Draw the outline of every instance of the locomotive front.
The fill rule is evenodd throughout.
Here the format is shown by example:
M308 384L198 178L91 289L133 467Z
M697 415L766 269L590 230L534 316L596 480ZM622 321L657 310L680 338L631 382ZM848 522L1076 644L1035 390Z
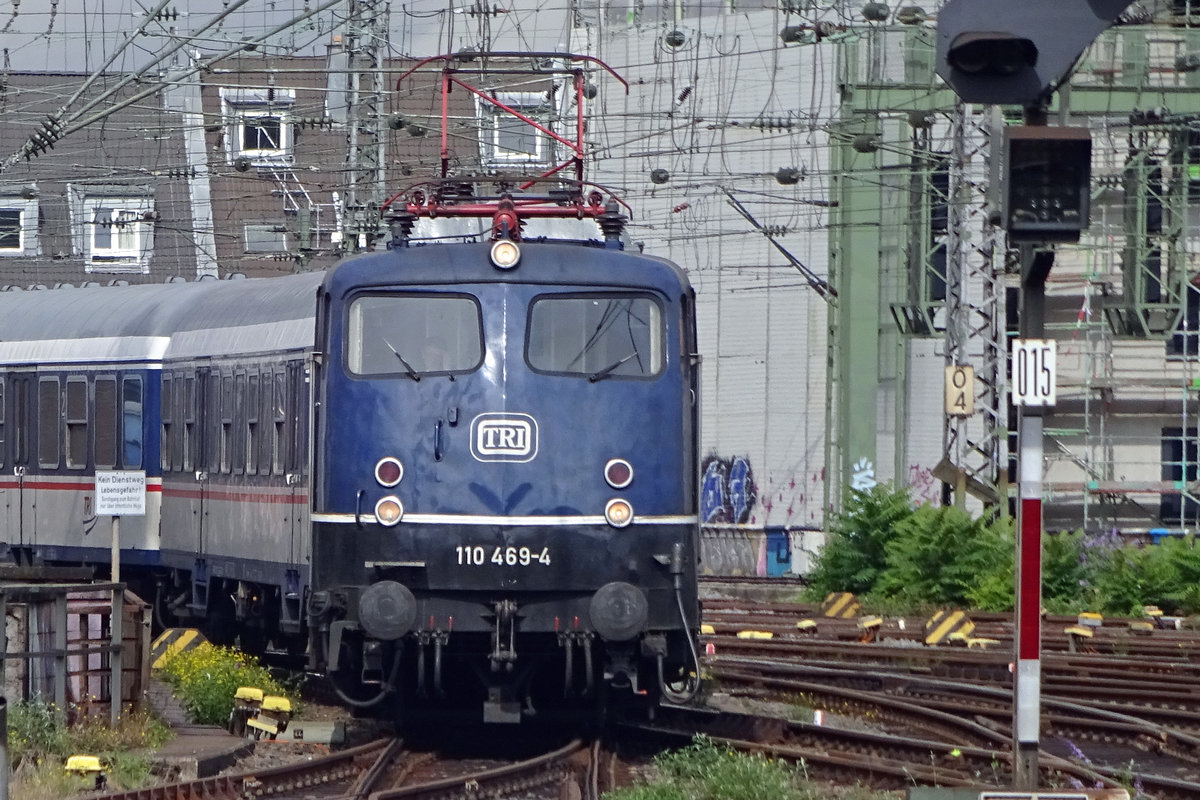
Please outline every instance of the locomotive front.
M682 272L669 262L597 246L500 240L493 244L451 244L404 247L351 260L330 272L320 294L318 330L323 358L317 386L312 595L308 606L318 661L350 699L395 714L402 708L465 709L489 722L515 722L531 714L608 701L614 689L644 702L681 692L695 666L697 524L697 383L691 291Z

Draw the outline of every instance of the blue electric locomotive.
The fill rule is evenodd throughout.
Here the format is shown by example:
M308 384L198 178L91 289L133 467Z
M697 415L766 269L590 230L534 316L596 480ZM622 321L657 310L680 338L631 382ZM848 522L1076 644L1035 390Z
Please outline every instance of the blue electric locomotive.
M543 700L594 694L614 682L653 695L692 661L688 632L696 626L696 375L691 293L682 271L668 262L599 246L500 239L496 243L407 247L346 262L331 272L321 288L313 530L311 623L327 631L323 656L336 677L353 686L375 682L394 688L407 675L416 694L443 695L454 684L457 702L484 705L487 720L515 720Z
M584 187L582 112L569 161L577 175L540 194L508 180L490 197L448 173L391 201L393 236L388 249L351 258L327 272L272 279L0 293L0 546L29 562L105 564L110 523L93 512L96 469L144 469L150 494L146 516L121 527L122 575L155 602L161 621L200 620L216 638L237 638L245 648L302 651L350 703L393 717L408 709L463 710L484 721L515 722L536 714L629 698L641 703L690 696L697 688L698 380L693 293L682 270L664 260L626 251L618 203ZM480 232L447 240L413 233L454 216L487 221ZM528 236L528 222L565 220L592 231L591 237ZM585 94L579 56L533 54L567 64L579 99ZM455 57L444 57L443 88L459 83Z

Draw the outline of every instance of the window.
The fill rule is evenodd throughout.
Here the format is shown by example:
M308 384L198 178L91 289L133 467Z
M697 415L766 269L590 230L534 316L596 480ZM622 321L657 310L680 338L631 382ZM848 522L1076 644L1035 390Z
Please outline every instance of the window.
M308 383L306 370L303 362L293 361L288 364L287 371L289 396L294 412L289 419L290 427L289 457L285 463L287 473L303 474L307 472L307 431Z
M651 377L660 373L663 367L663 331L660 306L647 296L609 295L563 296L536 297L531 307L526 346L526 358L535 371L584 376L594 381L606 378Z
M477 109L480 119L481 141L481 155L486 165L493 166L528 164L545 164L549 161L548 144L549 137L534 126L489 102L479 99ZM527 92L492 92L492 96L499 102L538 122L549 129L552 109L545 93Z
M273 468L275 443L274 442L274 395L273 391L274 381L273 373L265 370L260 377L261 412L259 418L261 422L258 438L260 445L260 452L258 458L258 462L261 474L270 474Z
M1167 341L1166 352L1168 357L1188 357L1188 360L1195 360L1196 355L1200 355L1200 288L1190 283L1185 288L1185 307L1175 331Z
M117 460L117 400L116 379L112 377L96 377L95 382L95 445L94 460L96 468L109 469L115 467Z
M27 466L29 459L29 441L31 434L30 427L31 423L30 412L31 379L27 377L15 376L13 383L13 426L12 431L14 466Z
M138 469L142 467L143 455L143 410L142 379L138 377L125 377L123 381L122 397L123 401L123 464L126 469Z
M244 162L249 166L277 166L293 162L293 127L291 119L291 110L295 102L295 90L269 88L225 88L221 90L223 114L228 122L226 134L226 150L229 163L240 168Z
M260 406L259 393L259 374L250 374L248 378L245 406L246 411L245 470L246 474L256 474L258 470L259 440L259 429L258 422Z
M206 429L204 444L204 460L210 473L217 473L220 468L220 451L222 420L220 411L221 391L220 376L209 372L204 378L204 397L203 424Z
M181 452L179 461L181 469L185 471L193 471L198 444L197 407L196 380L194 376L188 375L183 380L184 392L183 390L182 411L184 421Z
M1183 482L1188 485L1198 479L1197 459L1200 454L1196 428L1175 428L1162 428L1162 478L1166 481ZM1200 502L1188 494L1165 494L1161 496L1160 515L1162 523L1192 527L1200 523Z
M285 429L287 417L286 373L279 372L274 375L273 408L274 430L273 439L272 472L277 475L283 474L284 465L288 457L288 442Z
M232 473L237 474L245 473L246 456L245 433L247 378L246 373L239 373L235 378L233 427L231 448L232 452Z
M0 257L5 257L40 254L38 243L38 217L39 211L36 185L32 184L17 194L0 194Z
M347 365L351 373L359 376L448 374L474 371L482 361L482 327L480 311L474 299L463 295L380 295L359 297L350 304Z
M59 466L60 458L60 386L58 377L50 378L39 378L38 395L38 457L39 465L44 468L55 468Z
M232 438L234 406L234 397L233 376L226 375L221 377L220 418L220 425L218 446L219 458L218 468L221 473L226 474L230 472L232 460Z
M5 391L4 377L0 374L0 468L5 465L6 448L5 429Z
M87 465L88 425L88 385L87 378L82 376L67 377L66 394L66 466L71 469L84 469Z
M175 429L174 418L174 389L175 385L171 375L163 374L161 388L161 408L160 412L161 426L160 449L160 464L163 471L170 471L172 463L172 441Z
M71 210L73 241L76 253L83 257L86 273L133 273L148 274L150 256L152 252L155 215L152 190L148 187L114 186L82 186L68 185L68 193Z
M0 208L0 251L23 251L23 228L22 224L23 210L10 208Z

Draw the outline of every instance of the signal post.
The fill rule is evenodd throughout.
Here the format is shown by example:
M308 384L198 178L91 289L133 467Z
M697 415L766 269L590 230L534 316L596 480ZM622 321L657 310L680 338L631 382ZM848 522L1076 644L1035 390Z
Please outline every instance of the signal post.
M1044 339L1045 283L1054 259L1053 243L1076 242L1089 221L1091 140L1088 129L1046 126L1046 112L1051 96L1088 45L1124 11L1130 0L1008 0L1000 5L991 0L950 0L938 15L937 73L968 103L1020 105L1026 109L1026 125L1006 129L1004 138L1003 221L1010 242L1020 249L1022 269L1019 339L1013 345L1011 398L1021 409L1018 424L1019 491L1013 722L1013 784L1017 790L1037 790L1039 781L1040 719L1040 649L1043 411L1054 403L1054 345Z

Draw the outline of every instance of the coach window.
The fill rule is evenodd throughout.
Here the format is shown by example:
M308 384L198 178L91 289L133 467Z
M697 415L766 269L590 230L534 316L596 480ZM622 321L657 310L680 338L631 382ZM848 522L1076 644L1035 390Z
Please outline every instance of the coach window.
M183 410L184 428L182 440L181 466L184 471L191 471L194 466L198 443L196 380L195 376L189 375L183 379L184 388L183 397Z
M608 378L651 378L661 372L664 360L662 315L659 303L647 296L591 294L582 296L544 295L534 299L530 309L525 356L534 371L586 377L593 382Z
M234 393L234 406L233 423L231 433L231 470L233 474L243 474L245 470L245 433L247 378L246 373L240 373L235 376Z
M258 433L257 438L259 442L260 451L257 458L260 473L266 475L272 472L274 418L273 409L273 375L269 370L265 370L260 377L260 404Z
M39 465L44 468L56 468L60 464L60 385L58 377L43 377L39 379L38 410L38 455Z
M163 471L171 470L172 454L172 437L174 433L174 382L171 375L163 374L161 388L161 408L160 412L161 426L160 449L160 463Z
M350 305L347 342L347 367L352 374L362 376L400 376L419 377L423 375L465 373L475 370L483 360L481 313L475 299L464 295L373 295L356 298Z
M0 467L4 466L6 462L5 413L5 389L4 376L0 374Z
M288 443L286 435L287 406L286 399L286 373L279 372L274 375L274 422L272 468L273 473L277 475L283 474L284 464L287 458L287 447Z
M257 460L259 448L258 435L258 414L260 406L259 395L259 376L256 372L247 376L247 385L245 401L245 417L246 421L245 444L245 473L252 474L257 474Z
M221 390L220 375L209 372L205 375L203 386L203 409L201 416L205 430L203 434L204 438L204 451L203 458L207 465L208 473L218 473L220 468L221 411Z
M94 461L97 468L110 469L116 465L117 437L117 404L116 381L114 377L96 377L95 382L95 426Z
M288 429L288 456L285 462L286 472L291 473L302 473L306 466L306 430L307 387L303 362L291 361L287 366L288 389L288 400L293 411L289 418Z
M122 396L123 444L123 464L126 468L137 469L142 467L143 457L143 406L142 379L138 377L125 377L123 381Z
M88 421L88 385L87 378L83 376L68 376L66 386L66 466L71 469L84 469L87 465Z
M231 455L234 401L233 377L229 374L221 377L221 394L219 444L219 469L222 474L229 474L232 461Z

